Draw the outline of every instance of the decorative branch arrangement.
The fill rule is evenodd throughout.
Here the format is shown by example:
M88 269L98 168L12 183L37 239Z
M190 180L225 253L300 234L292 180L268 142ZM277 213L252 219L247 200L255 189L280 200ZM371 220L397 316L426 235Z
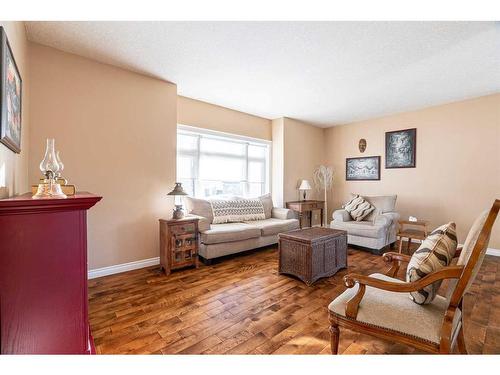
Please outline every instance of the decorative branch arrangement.
M333 182L334 172L332 168L327 166L321 165L313 172L313 180L317 190L324 190L324 194L325 208L323 215L324 215L323 225L327 225L328 206L327 205L327 191L332 188Z

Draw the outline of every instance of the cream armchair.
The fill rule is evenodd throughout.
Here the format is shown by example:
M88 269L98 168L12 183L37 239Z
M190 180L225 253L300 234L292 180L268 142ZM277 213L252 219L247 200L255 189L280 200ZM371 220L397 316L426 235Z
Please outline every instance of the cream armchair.
M395 211L395 207L397 196L393 195L390 196L362 196L375 207L375 210L363 220L358 222L353 220L348 212L342 209L334 211L333 215L333 219L329 226L333 229L347 230L348 235L348 244L355 245L371 249L373 253L380 254L382 249L388 245L393 245L396 241L397 225L400 215Z

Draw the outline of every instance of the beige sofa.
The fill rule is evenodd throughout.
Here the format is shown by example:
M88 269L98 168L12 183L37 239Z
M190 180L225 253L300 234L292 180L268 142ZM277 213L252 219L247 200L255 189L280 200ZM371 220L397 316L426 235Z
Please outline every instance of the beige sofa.
M273 207L272 200L270 194L260 197L264 207L265 220L248 221L233 223L213 224L213 217L212 208L209 200L200 199L189 197L184 197L187 213L191 215L199 216L199 254L206 262L216 258L245 251L277 243L278 241L278 234L299 228L299 222L295 217L293 211L283 208Z
M371 249L373 253L379 254L383 252L382 248L395 243L398 223L400 216L395 210L397 195L391 195L387 196L362 196L375 207L375 210L363 220L358 222L353 220L348 212L342 209L333 212L333 220L330 224L330 228L337 229L346 230L348 234L348 242L349 244Z

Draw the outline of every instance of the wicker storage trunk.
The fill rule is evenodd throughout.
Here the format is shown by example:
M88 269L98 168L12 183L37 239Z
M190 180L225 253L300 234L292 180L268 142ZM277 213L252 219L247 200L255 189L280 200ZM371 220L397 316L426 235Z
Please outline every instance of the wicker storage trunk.
M347 268L347 232L342 230L336 230L328 228L316 227L314 228L309 228L283 233L279 235L279 273L293 275L310 285L320 278L334 275L340 268Z

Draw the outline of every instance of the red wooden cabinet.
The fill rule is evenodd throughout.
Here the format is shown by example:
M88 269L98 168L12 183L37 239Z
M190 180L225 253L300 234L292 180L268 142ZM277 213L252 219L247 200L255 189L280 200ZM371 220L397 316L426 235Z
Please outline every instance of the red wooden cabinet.
M102 197L87 193L77 193L76 195L63 199L32 200L30 193L0 201L0 354L89 354L92 350L88 319L87 276L87 239L86 218L87 210L96 204Z

